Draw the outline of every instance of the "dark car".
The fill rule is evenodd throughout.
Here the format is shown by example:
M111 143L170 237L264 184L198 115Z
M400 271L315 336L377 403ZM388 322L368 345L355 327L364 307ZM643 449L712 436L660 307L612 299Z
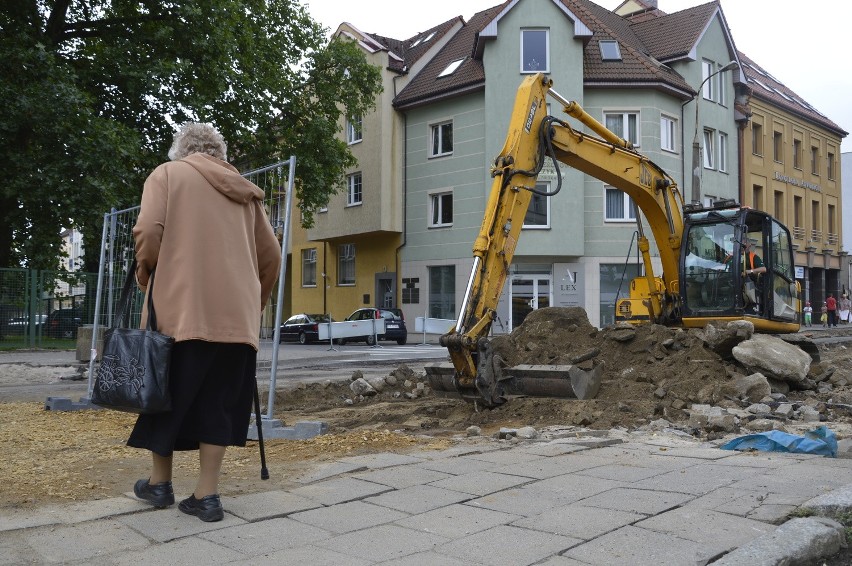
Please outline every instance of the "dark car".
M407 341L407 330L404 319L403 312L399 309L387 308L363 308L355 311L344 320L349 321L357 321L384 318L385 322L385 333L377 335L379 340L391 340L395 341L400 345L405 345ZM371 334L366 336L347 338L348 341L352 341L365 340L367 344L371 346L375 344L375 336Z
M323 323L334 322L327 314L297 314L292 316L280 326L280 342L291 341L297 341L301 344L305 344L319 340L319 324Z
M76 339L78 329L82 324L82 318L81 311L77 309L59 309L50 313L45 324L45 334L50 337L54 338L71 339Z
M32 324L29 317L27 316L16 317L9 320L5 326L5 333L9 335L25 335L29 333L31 324L35 325L35 331L37 334L41 332L47 317L46 315L35 315Z

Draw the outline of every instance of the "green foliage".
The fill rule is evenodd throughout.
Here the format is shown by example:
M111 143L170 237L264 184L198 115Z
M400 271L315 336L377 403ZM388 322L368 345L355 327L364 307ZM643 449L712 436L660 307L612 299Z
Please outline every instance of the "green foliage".
M344 170L355 162L345 143L337 139L342 113L361 114L370 109L380 88L380 73L351 42L327 41L325 32L296 0L191 0L187 1L123 0L18 0L0 8L0 90L0 157L6 165L6 182L0 188L0 265L55 269L61 248L60 228L76 227L85 234L86 270L96 270L103 216L111 207L124 208L138 204L144 178L166 155L176 125L192 119L215 123L229 143L229 159L245 171L296 155L297 196L306 211L302 220L309 226L313 218L310 211L326 204L331 195L342 187Z

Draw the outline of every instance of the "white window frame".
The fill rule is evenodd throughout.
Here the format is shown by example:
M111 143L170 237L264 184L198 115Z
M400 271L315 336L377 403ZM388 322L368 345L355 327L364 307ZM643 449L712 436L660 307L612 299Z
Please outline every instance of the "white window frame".
M521 229L528 230L536 230L549 229L551 226L551 200L549 196L543 196L533 193L530 202L530 209L532 206L536 199L544 199L545 215L545 220L543 224L527 224L527 219L525 214L524 223ZM545 192L550 192L550 182L537 182L536 185L537 190Z
M309 248L301 250L302 260L302 287L317 287L317 248ZM312 282L306 278L306 275L310 275L312 271L313 278ZM312 265L312 268L308 267Z
M428 140L430 158L452 155L453 151L453 120L448 120L437 123L431 124L429 129L430 133ZM449 141L446 140L447 136L447 127L449 127Z
M728 135L725 133L720 131L718 134L718 145L719 149L718 156L718 170L721 172L728 172Z
M704 144L703 149L703 166L705 169L716 170L716 155L715 132L714 130L705 128L703 134L703 140Z
M347 142L350 145L361 142L363 138L362 123L362 117L360 116L354 116L348 117L346 122Z
M337 282L338 286L355 286L356 282L355 271L355 243L349 243L347 244L342 244L338 246L338 267ZM343 279L346 275L351 270L351 281ZM347 268L351 265L351 269Z
M677 119L661 113L660 126L661 124L661 133L660 137L661 143L661 150L674 153L678 153L676 132L678 123ZM669 144L665 143L668 137Z
M636 223L636 208L628 194L614 187L605 184L603 188L604 192L603 213L605 222L610 223ZM616 191L622 195L623 201L623 215L620 217L609 217L607 207L607 197L608 191Z
M545 73L550 73L549 62L549 57L550 53L549 44L549 30L545 28L529 28L527 29L521 29L520 38L520 73L525 74L536 73L540 72ZM524 38L527 33L544 33L544 57L545 61L541 63L533 59L537 64L533 65L527 62L527 58L525 52Z
M357 172L347 176L347 207L356 206L360 206L363 202L363 180L361 172Z
M618 136L632 143L635 148L639 148L641 144L641 116L639 110L606 110L603 116L605 126ZM620 132L610 129L607 123L607 118L611 116L618 116L619 114L622 118L622 127ZM631 139L629 134L630 126L630 117L635 116L635 139Z
M714 78L717 82L717 103L725 107L726 103L726 91L727 79L728 71L722 71L717 74ZM723 64L718 67L723 67Z
M718 75L713 76L708 81L707 79L716 71L716 65L713 61L706 59L702 59L702 79L703 83L702 90L702 95L705 100L713 101L717 101L717 87L716 82Z
M428 193L429 203L428 208L429 212L428 223L428 228L445 228L453 226L453 191L442 190ZM444 210L445 200L449 196L450 204L450 213L451 217L447 223L442 220Z

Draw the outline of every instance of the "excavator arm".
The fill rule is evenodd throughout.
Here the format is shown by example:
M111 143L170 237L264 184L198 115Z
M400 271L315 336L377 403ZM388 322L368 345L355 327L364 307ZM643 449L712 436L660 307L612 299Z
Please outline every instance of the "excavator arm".
M520 370L503 371L491 357L488 336L501 292L506 282L521 230L533 193L552 195L560 190L561 175L554 193L542 193L536 189L536 179L547 158L566 164L625 192L644 215L658 245L662 267L662 280L656 278L651 262L649 242L640 228L639 248L642 254L650 292L647 306L653 320L661 322L678 315L678 267L680 243L683 231L682 198L673 179L646 157L634 150L629 142L618 137L589 115L577 103L568 101L551 89L552 81L540 73L526 78L518 89L505 144L492 167L493 182L481 227L473 247L473 263L457 323L440 341L449 350L452 366L427 368L433 388L461 393L465 397L493 406L503 403L506 392L587 398L596 396L602 369L582 370L575 366L550 366L532 370L528 381ZM565 112L587 127L594 135L573 129L570 125L546 114L548 94L561 104Z

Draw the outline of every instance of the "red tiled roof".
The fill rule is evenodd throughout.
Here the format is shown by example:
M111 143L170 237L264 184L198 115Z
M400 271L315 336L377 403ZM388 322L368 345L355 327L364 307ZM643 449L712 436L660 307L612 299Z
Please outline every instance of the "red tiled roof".
M817 110L743 53L738 52L743 71L753 92L753 96L770 104L781 108L844 137L849 134L838 125Z
M402 72L404 68L409 68L427 52L431 46L442 38L459 22L464 23L461 17L457 16L439 25L417 34L406 40L399 40L376 34L367 34L372 38L384 46L391 52L398 56L402 61L392 58L389 65L393 69Z
M636 35L640 37L647 48L649 54L660 61L665 62L686 56L696 45L711 18L721 9L718 0L670 14L661 14L653 18L649 12L642 21L632 20L631 27Z

